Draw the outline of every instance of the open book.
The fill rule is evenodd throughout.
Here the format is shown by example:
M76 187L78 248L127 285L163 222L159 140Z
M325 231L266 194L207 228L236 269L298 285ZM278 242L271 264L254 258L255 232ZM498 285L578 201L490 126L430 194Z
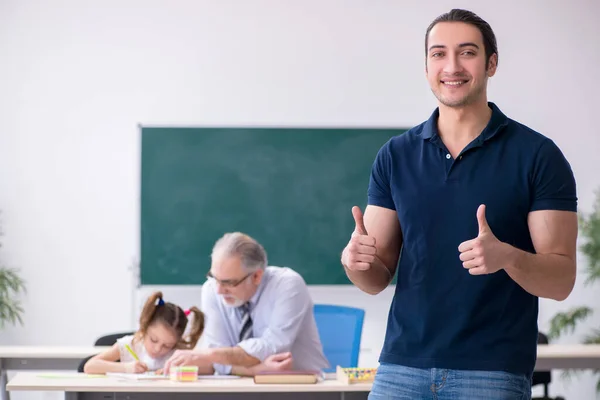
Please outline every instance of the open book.
M168 380L169 376L162 374L158 374L154 371L149 371L144 373L123 373L107 372L106 374L107 376L130 380Z

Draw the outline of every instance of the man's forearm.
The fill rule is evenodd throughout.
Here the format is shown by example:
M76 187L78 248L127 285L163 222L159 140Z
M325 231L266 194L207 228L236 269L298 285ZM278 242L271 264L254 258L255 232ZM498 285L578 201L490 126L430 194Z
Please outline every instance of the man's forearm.
M548 298L560 301L566 299L571 292L575 283L576 271L576 262L567 256L556 254L534 254L517 249L513 247L514 251L513 261L505 269L509 276L525 290L535 296L543 298Z
M247 353L240 347L228 347L226 348L217 348L211 349L210 356L210 361L216 364L229 365L241 367L251 367L255 365L260 363L260 360L252 356Z
M372 263L371 268L365 271L352 271L344 266L344 269L348 277L353 284L366 293L374 295L379 293L385 289L390 283L392 279L392 276L389 270L378 257L375 257L375 261Z
M254 369L254 367L245 367L237 366L233 365L231 371L231 375L245 376L249 376L251 377L255 375L256 375L256 373Z
M213 366L211 365L201 365L203 366L199 366L198 373L200 375L213 375L215 372L215 370Z

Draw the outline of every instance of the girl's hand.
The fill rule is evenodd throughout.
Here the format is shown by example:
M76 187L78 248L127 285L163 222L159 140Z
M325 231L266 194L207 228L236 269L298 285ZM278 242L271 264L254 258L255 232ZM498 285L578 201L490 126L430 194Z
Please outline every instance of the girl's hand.
M146 364L139 361L135 361L126 364L126 372L129 373L143 373L149 370Z

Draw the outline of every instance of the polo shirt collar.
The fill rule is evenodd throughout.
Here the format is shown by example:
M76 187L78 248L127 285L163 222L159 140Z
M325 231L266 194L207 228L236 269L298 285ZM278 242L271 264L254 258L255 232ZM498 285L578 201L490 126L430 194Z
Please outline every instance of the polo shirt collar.
M492 102L488 102L488 106L492 109L492 114L489 122L482 132L476 140L481 143L493 137L505 127L508 123L508 119L504 113ZM422 132L422 138L425 139L439 138L438 128L437 127L437 122L439 115L439 107L434 110L434 111L424 125Z

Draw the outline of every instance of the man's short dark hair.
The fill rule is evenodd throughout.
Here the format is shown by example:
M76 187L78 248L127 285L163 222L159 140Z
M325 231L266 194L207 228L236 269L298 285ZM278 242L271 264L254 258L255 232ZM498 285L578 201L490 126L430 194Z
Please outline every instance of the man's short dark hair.
M481 32L486 56L486 65L489 65L489 61L492 54L498 54L496 37L491 27L487 22L471 11L460 9L452 9L450 12L440 15L431 23L427 29L425 39L425 51L427 56L428 48L428 43L429 33L437 23L444 22L461 22L473 25Z

